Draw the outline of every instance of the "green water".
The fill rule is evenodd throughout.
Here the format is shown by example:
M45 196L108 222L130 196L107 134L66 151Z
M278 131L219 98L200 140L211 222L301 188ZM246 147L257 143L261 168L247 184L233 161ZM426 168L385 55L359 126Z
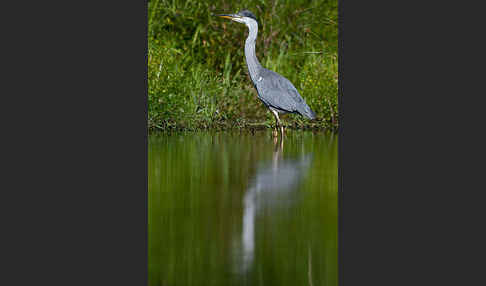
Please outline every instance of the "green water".
M337 155L338 147L337 136L330 133L293 131L287 133L283 141L274 141L270 131L260 131L253 133L186 133L174 135L151 135L149 139L148 158L149 182L148 205L148 243L149 285L179 286L194 285L200 286L221 285L292 285L337 285Z

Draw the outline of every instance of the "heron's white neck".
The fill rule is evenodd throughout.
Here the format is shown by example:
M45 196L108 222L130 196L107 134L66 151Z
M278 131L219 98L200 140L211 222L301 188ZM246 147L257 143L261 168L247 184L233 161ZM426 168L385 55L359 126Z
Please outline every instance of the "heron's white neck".
M256 81L258 76L258 72L261 67L261 65L256 56L255 49L255 44L258 32L258 25L256 21L252 20L245 22L249 29L249 34L245 42L245 55L247 64L252 81Z

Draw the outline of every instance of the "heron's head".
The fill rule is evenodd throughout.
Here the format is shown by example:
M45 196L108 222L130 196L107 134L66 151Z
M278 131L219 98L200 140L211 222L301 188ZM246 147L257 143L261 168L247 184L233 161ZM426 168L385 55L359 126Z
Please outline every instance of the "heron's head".
M225 14L215 15L220 17L229 19L233 21L246 24L248 27L250 23L255 22L256 24L257 20L254 14L246 9L235 14Z

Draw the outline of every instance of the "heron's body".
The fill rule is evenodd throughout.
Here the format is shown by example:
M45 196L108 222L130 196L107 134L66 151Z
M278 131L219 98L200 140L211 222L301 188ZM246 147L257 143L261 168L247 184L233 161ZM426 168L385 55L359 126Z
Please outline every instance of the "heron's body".
M249 34L245 42L245 57L251 79L257 91L259 99L263 102L265 106L271 110L275 117L277 126L280 125L283 136L283 129L278 114L281 113L297 113L310 119L315 119L315 114L306 103L292 83L287 79L277 73L262 67L256 56L255 49L255 44L258 32L258 24L254 15L250 12L246 10L237 14L227 15L218 15L230 19L234 21L246 24L249 30Z

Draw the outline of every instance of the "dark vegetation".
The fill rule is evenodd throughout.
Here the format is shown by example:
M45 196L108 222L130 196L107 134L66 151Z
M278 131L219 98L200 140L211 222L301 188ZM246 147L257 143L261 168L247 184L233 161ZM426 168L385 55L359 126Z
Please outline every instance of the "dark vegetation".
M269 1L213 1L151 0L148 4L148 126L150 130L196 130L200 129L265 128L274 126L274 118L257 97L248 75L244 55L244 44L248 29L242 24L212 16L212 13L235 13L246 8L255 14L259 22L259 31L256 47L257 56L264 67L275 71L288 78L295 86L311 108L317 113L317 119L311 122L296 114L283 115L282 121L289 129L327 129L336 130L338 123L337 92L338 83L337 20L337 0L323 1L296 0L288 1L279 0Z

